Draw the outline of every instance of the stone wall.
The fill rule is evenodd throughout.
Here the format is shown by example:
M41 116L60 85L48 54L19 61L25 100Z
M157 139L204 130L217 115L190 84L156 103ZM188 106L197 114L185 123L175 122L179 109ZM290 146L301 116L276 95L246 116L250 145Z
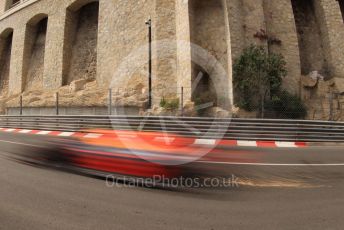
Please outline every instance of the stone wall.
M313 71L318 71L323 74L328 73L328 67L327 60L325 56L324 43L320 26L320 16L316 7L313 0L292 0L292 2L295 18L298 37L299 42L301 65L301 74L307 74Z
M0 0L0 77L5 80L2 86L8 94L0 100L6 106L17 107L20 93L26 96L24 103L27 107L52 105L55 91L63 94L62 104L70 106L106 106L108 87L113 89L114 103L123 106L137 106L143 110L147 106L148 90L148 28L145 22L151 18L152 25L153 53L152 68L153 103L158 106L162 98L181 98L181 87L185 88L183 98L185 104L208 91L215 105L229 111L233 102L232 73L232 62L241 55L243 49L253 44L263 45L269 52L281 53L287 61L288 75L284 81L284 88L293 93L304 96L304 88L300 81L301 74L306 75L315 70L325 76L325 80L344 78L344 28L341 7L338 1L326 0L196 0L28 0L9 10L7 0ZM205 78L197 88L195 84L200 72ZM13 31L11 42L5 37L6 31ZM38 25L45 19L47 24L42 31ZM197 47L205 52L197 55ZM96 95L100 100L94 101L91 95Z
M12 29L9 29L1 34L0 39L0 95L5 96L8 92L9 76L10 66L10 62L12 46L13 33Z
M70 56L68 65L66 66L67 70L67 76L63 80L63 84L68 85L73 81L81 79L84 79L88 81L96 80L97 52L97 45L99 6L99 2L95 2L89 4L82 7L76 12L72 12L70 18L71 22L66 29L69 32L65 36L71 37L69 39L70 44L67 45L68 48L64 51L69 53Z
M269 52L279 53L283 55L287 63L287 69L288 73L287 77L283 80L283 87L289 91L295 94L300 94L300 84L301 68L299 46L295 23L292 6L290 0L276 0L272 1L268 0L264 0L264 8L266 24L266 29L268 36L272 39L276 39L282 42L279 44L273 43L269 45Z
M36 24L32 25L28 24L26 33L26 37L31 39L27 39L25 46L27 46L27 54L24 56L28 57L24 60L26 68L24 79L25 80L24 84L24 90L28 91L29 90L38 90L43 89L43 79L44 59L46 36L48 18L43 18Z
M191 49L193 63L192 64L192 82L195 88L193 93L195 99L202 97L202 94L208 94L207 102L217 105L220 97L225 96L228 91L227 84L228 86L228 75L221 75L215 68L216 63L212 62L211 57L214 57L225 70L228 66L228 51L227 46L225 12L223 2L219 0L210 1L206 0L194 0L189 3L191 42L191 43L196 45ZM202 53L201 49L207 50L209 57L202 57L210 59L205 61L206 65L197 60Z

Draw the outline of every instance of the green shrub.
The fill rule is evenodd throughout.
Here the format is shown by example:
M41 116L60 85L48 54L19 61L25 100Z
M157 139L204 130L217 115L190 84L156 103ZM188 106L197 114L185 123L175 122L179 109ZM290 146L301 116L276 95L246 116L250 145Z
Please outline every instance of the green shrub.
M179 107L179 98L167 99L166 99L163 97L160 102L160 106L166 110L173 110L173 111L178 109Z
M286 63L282 55L270 53L269 55L263 47L251 45L249 48L245 49L240 58L236 60L233 66L233 81L237 97L236 102L237 106L248 111L259 111L262 117L296 119L304 118L307 113L306 107L298 96L293 95L282 89L282 82L284 77L287 76Z
M281 87L283 78L287 75L286 63L282 55L274 54L268 54L264 47L252 45L250 47L246 48L240 58L236 60L233 66L233 82L238 98L236 102L239 107L249 111L260 109L265 103L268 96L272 96L279 91L280 87Z
M273 96L271 100L266 104L266 113L271 116L273 113L273 117L277 118L286 119L301 119L305 118L307 114L307 110L301 99L297 96L293 95L286 91L282 91L277 94L278 95Z
M165 98L163 97L160 102L160 107L164 108L165 107L167 102Z

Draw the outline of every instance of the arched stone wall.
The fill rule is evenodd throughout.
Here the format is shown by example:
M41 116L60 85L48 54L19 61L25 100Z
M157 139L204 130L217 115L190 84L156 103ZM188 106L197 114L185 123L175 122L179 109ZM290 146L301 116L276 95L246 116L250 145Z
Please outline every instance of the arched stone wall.
M63 85L68 85L73 81L83 79L89 81L96 80L97 64L97 50L98 30L99 8L99 1L77 1L69 7L67 9L64 46L64 70Z
M343 20L344 23L344 1L342 0L338 0L340 7L341 12Z
M292 0L292 3L294 14L298 37L299 43L300 54L301 64L301 73L305 75L309 74L312 71L319 71L323 74L326 74L328 71L328 64L325 55L322 33L318 16L315 7L314 0Z
M23 65L24 69L23 73L24 79L24 91L33 90L38 90L43 89L43 82L44 60L45 49L48 17L44 14L40 14L35 16L27 23L26 28L25 34L24 53Z
M229 34L228 29L228 23L226 23L226 12L224 1L220 0L215 0L211 1L205 0L191 0L189 3L190 37L191 43L197 46L191 45L192 69L192 97L194 101L201 99L202 103L206 102L210 106L217 106L227 108L230 103L230 91L229 87L231 79L228 74L229 64L229 57L230 49L228 46L228 39ZM205 55L197 48L199 46L208 53ZM225 71L225 73L218 70L221 69ZM215 58L211 61L211 56ZM204 58L209 59L204 61ZM203 62L202 66L199 65Z
M12 47L13 33L13 28L9 28L5 30L0 34L0 95L4 95L8 93L9 76L10 68L10 64Z
M5 1L5 9L3 10L7 10L11 8L15 5L21 2L19 1L21 0L2 0Z

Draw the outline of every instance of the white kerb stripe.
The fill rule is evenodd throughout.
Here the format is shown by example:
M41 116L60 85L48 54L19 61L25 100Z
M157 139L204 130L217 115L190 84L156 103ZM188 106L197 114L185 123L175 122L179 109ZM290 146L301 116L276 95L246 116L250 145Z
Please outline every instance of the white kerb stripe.
M173 142L175 139L176 138L168 137L157 137L156 136L155 141L169 143Z
M194 143L194 144L199 145L215 145L217 140L213 139L196 139Z
M93 133L89 133L85 135L84 138L98 138L104 135L102 134Z
M19 133L23 133L24 134L29 133L33 130L29 130L26 129L19 131Z
M298 146L293 142L275 142L277 147L290 148L295 148Z
M257 142L255 141L237 141L237 145L239 146L248 147L257 147Z
M36 134L38 135L46 135L52 132L53 131L41 131Z
M65 137L69 137L75 134L75 132L63 132L59 134L58 135L58 136Z
M16 131L16 129L6 129L5 132L12 132Z

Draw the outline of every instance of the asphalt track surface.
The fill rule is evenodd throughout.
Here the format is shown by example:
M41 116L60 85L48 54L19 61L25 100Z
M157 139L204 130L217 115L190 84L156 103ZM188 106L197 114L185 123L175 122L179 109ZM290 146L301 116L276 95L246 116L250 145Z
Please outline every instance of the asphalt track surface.
M112 187L107 186L104 180L22 164L8 159L13 155L40 148L44 142L44 137L0 133L0 229L150 229L305 229L343 229L344 223L343 213L344 209L344 155L343 146L331 147L312 147L297 149L285 149L281 148L267 149L235 147L232 151L247 151L249 156L258 156L259 162L247 165L226 163L228 164L215 163L229 175L234 174L242 180L238 187L205 189L175 189L169 190L140 187L127 187L122 184Z

